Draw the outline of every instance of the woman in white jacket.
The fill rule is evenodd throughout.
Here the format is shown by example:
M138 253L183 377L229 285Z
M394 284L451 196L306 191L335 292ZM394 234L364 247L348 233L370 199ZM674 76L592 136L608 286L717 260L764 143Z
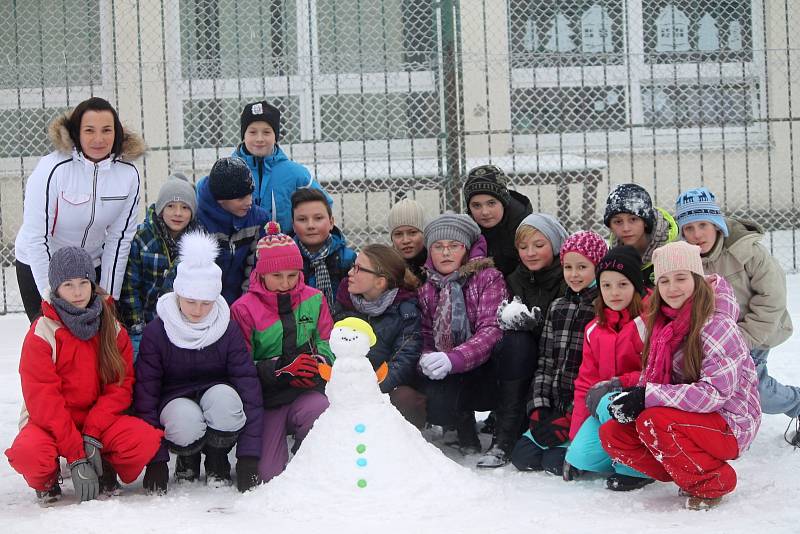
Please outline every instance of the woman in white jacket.
M115 110L107 100L94 97L79 103L72 112L66 112L51 123L48 132L56 150L40 160L27 182L25 192L23 222L15 240L15 251L17 279L26 313L31 321L40 314L41 296L47 286L47 274L51 255L64 246L83 247L92 257L102 287L115 298L119 298L132 238L138 223L138 205L140 190L140 178L136 168L130 161L144 154L145 146L141 137L124 129Z

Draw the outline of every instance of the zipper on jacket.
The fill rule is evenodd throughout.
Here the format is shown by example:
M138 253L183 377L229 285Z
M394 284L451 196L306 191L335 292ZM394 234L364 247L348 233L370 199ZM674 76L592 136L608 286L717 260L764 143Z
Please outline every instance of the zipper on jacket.
M257 205L261 206L261 186L263 181L264 159L263 157L257 157L256 159L258 171L258 183L256 187L258 194L256 201Z
M95 212L97 199L96 192L97 186L98 164L94 162L93 182L92 205L92 209L90 219L85 231L83 239L81 245L82 249L84 247L88 236L89 231L93 223L95 216Z

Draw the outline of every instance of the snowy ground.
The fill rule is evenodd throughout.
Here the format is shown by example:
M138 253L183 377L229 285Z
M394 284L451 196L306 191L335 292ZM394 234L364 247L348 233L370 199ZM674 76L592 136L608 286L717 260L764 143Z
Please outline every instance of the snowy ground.
M123 495L107 500L75 505L70 480L64 481L65 499L55 508L41 509L21 477L0 457L0 524L8 533L70 532L103 533L143 533L296 532L391 533L466 532L495 533L537 531L537 527L548 532L623 532L645 527L649 533L679 530L683 532L752 532L756 529L773 533L796 530L800 516L800 454L784 442L783 433L789 421L786 416L765 416L758 436L750 450L735 464L740 486L719 507L708 512L683 511L675 485L658 483L636 492L621 494L606 491L601 477L568 483L541 473L519 473L511 466L495 471L479 471L473 468L476 458L460 458L452 451L446 452L464 466L455 470L430 465L432 456L441 453L426 444L414 443L416 449L392 442L387 432L370 434L369 429L386 427L385 421L362 421L368 430L363 436L369 451L382 450L415 451L426 459L415 469L414 458L397 458L396 464L382 466L372 463L369 468L397 474L394 487L382 489L378 483L359 489L354 484L332 489L325 473L340 472L340 462L354 462L335 453L342 447L319 448L319 441L309 438L303 473L308 473L309 462L319 464L311 477L288 476L242 497L232 488L210 490L201 484L175 487L163 498L144 496L139 482L125 488ZM0 446L7 447L14 439L21 395L17 372L18 350L28 325L23 314L0 317ZM787 383L800 384L800 331L770 355L772 374ZM800 275L789 276L790 304L795 325L800 326ZM411 432L406 439L419 439Z

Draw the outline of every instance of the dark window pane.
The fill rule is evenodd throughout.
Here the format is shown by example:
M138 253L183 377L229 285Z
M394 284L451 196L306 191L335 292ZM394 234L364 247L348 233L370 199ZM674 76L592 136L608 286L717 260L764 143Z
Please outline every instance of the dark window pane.
M523 134L535 134L622 130L627 123L626 105L627 99L624 86L598 86L594 87L529 88L512 90L511 99L512 127L514 133Z
M40 156L50 152L54 149L47 135L47 127L52 120L67 108L47 108L45 109L22 109L0 110L0 137L3 141L0 145L0 157Z
M536 2L528 0L509 0L509 31L512 66L516 68L581 65L622 65L624 49L624 34L623 0L562 0L543 2Z
M720 83L700 85L658 85L642 87L642 96L645 125L658 128L692 128L715 126L743 126L752 122L752 99L757 93L757 88L747 83Z
M644 46L646 61L651 63L724 62L750 61L752 56L752 33L751 0L651 0L643 2Z

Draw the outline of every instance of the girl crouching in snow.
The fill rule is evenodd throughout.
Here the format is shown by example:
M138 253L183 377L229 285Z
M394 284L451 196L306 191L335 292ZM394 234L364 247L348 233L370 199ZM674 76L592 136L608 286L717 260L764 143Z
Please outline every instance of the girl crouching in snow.
M20 431L11 447L5 452L11 465L35 491L41 505L49 505L60 499L62 494L59 484L59 457L65 457L70 467L74 488L79 501L93 500L100 492L116 490L116 471L124 483L134 482L158 448L163 433L140 419L122 414L131 404L134 379L130 338L115 318L112 301L96 284L96 272L89 254L79 247L64 247L54 253L49 264L48 277L52 293L46 292L42 302L42 315L34 321L23 343L19 368L24 402Z
M333 358L328 343L332 327L332 319L326 300L321 292L305 284L302 273L303 259L296 243L288 236L281 233L278 223L270 222L267 226L267 235L258 242L256 265L251 274L248 292L232 305L232 314L242 331L256 365L263 392L263 438L258 473L263 481L267 482L282 472L287 465L289 453L286 436L293 433L295 451L329 403L324 393L324 382L319 374L318 363L332 364Z
M145 327L136 364L135 408L137 415L152 424L164 428L166 441L146 469L143 484L148 492L167 493L169 448L177 455L175 470L175 481L195 481L200 475L201 450L205 455L206 482L210 485L229 485L231 481L228 453L236 444L236 473L238 490L246 491L258 483L256 468L260 453L262 402L256 370L237 324L230 320L230 309L222 296L222 272L214 261L219 248L214 238L200 231L187 233L180 241L180 258L172 292L159 297L156 307L158 316Z
M571 442L566 454L566 461L575 468L584 471L612 473L607 480L607 488L616 491L625 491L639 488L654 481L621 464L613 464L599 441L599 426L610 419L607 408L609 396L623 387L637 385L641 372L642 337L645 323L640 316L646 291L641 270L641 259L634 246L622 245L610 250L597 265L600 294L595 301L596 318L587 325L584 339L582 360L575 384L575 393L569 435Z
M722 496L733 491L736 485L736 473L727 461L735 459L748 447L755 437L761 418L755 369L746 344L736 323L739 308L731 288L724 278L714 275L704 278L699 246L677 241L654 251L654 271L657 283L647 314L647 335L643 359L644 369L638 386L624 390L612 399L608 409L615 419L604 424L600 430L601 441L611 458L660 481L674 481L688 498L686 506L691 509L703 509L718 504Z

